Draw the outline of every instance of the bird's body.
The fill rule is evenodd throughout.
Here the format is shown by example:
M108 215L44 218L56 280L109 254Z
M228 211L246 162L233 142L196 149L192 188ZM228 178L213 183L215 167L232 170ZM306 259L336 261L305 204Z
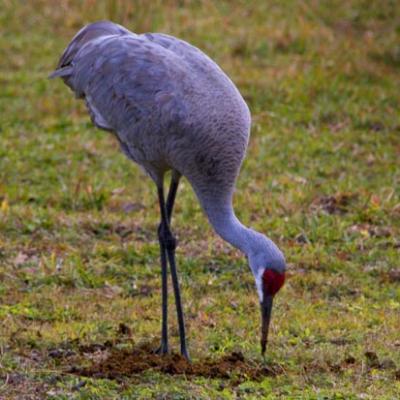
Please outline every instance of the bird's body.
M246 150L250 129L250 114L246 104L237 89L217 65L202 52L185 42L164 34L149 34L137 35L125 30L107 33L107 28L115 28L109 23L101 22L101 30L95 25L91 25L98 34L83 44L78 52L74 54L74 65L73 72L67 81L78 97L84 97L94 124L100 128L112 131L118 138L125 154L144 168L154 180L159 180L168 169L176 170L189 179L196 191L228 191L233 189L237 174Z
M192 186L212 225L220 236L243 251L249 258L251 268L255 276L257 288L262 302L264 291L262 275L266 266L279 274L284 274L285 264L282 254L272 241L265 236L243 226L236 218L232 206L232 198L236 179L247 148L251 121L249 110L238 90L217 64L195 47L181 40L164 34L152 33L137 35L118 25L104 20L84 27L73 39L65 51L53 76L60 76L79 98L84 98L93 122L97 127L113 132L117 138L125 155L143 167L157 185L160 196L165 172L172 169L177 184L181 175L185 176ZM167 214L171 214L175 193L173 193L169 211L167 202ZM170 215L166 215L164 223L169 226ZM163 215L163 204L160 198L161 211Z

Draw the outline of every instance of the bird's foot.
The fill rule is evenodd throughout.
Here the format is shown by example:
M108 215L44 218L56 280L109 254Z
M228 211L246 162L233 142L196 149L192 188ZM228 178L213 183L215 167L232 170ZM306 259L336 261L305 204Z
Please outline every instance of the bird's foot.
M154 350L154 353L160 355L164 355L169 353L169 348L167 344L163 344L163 342L158 348Z
M185 358L188 363L191 363L191 361L190 357L186 348L184 348L182 349L181 347L181 356Z

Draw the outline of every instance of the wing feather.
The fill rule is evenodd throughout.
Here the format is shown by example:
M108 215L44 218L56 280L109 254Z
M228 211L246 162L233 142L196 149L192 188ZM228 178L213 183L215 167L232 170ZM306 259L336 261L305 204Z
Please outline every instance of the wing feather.
M171 76L181 69L176 65L171 69L171 55L166 63L166 50L139 37L121 36L110 36L88 43L76 57L72 82L73 89L78 96L85 97L89 110L94 115L93 122L101 128L115 131L123 142L128 142L133 139L138 130L143 134L153 134L176 121L178 113L174 112L175 107L179 104L180 90L175 83L180 81Z

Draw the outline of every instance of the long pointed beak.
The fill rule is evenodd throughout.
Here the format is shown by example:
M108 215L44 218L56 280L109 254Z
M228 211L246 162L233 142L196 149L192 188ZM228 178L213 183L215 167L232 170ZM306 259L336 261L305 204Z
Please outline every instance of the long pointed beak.
M268 338L268 334L271 317L273 302L273 296L267 296L267 298L266 296L261 304L260 302L261 308L261 315L262 319L261 332L261 352L262 356L264 356L266 350Z

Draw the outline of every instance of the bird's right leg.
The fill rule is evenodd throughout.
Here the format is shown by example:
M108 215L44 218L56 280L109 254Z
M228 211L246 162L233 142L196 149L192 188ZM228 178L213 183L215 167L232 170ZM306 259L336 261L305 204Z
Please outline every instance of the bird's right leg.
M173 171L172 173L170 186L168 194L167 202L166 206L166 210L169 226L171 223L172 213L175 200L178 188L179 183L181 176L179 172Z
M157 352L160 354L165 354L169 352L168 339L168 275L167 252L165 238L165 220L167 220L167 224L169 224L171 219L173 207L178 187L180 176L180 174L173 172L166 205L164 199L164 192L162 183L158 188L158 193L161 215L161 222L158 228L158 235L160 247L160 252L162 276L162 321L161 344Z
M181 349L181 353L189 362L190 360L189 355L187 350L185 329L184 318L181 299L178 277L175 258L176 240L170 229L170 224L174 202L179 182L181 176L178 172L174 171L172 175L170 188L167 201L166 210L167 223L163 227L163 233L165 240L165 246L168 258L171 273L176 305Z
M164 239L163 234L163 224L166 217L166 210L165 206L163 184L158 189L159 202L161 213L161 222L158 228L158 236L160 248L161 274L162 272L162 320L161 339L161 343L157 353L161 354L165 354L169 352L168 339L168 272L167 253Z

